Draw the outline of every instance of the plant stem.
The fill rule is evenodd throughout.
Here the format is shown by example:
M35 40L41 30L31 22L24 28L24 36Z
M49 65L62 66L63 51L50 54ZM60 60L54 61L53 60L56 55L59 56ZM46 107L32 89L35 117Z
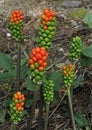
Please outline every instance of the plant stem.
M32 122L34 117L35 107L37 102L39 89L39 86L35 86L34 94L33 99L32 107L30 112L29 113L30 116L27 122L27 125L26 130L30 130L32 125Z
M38 122L38 129L36 130L42 130L42 120L43 108L43 98L42 89L42 85L41 83L40 90L40 98L39 105L39 109Z
M17 76L16 74L17 78L16 76L17 80L17 90L19 90L20 86L20 70L21 58L21 44L19 43L17 43Z
M11 127L11 130L16 130L17 129L17 125L13 123Z
M71 97L71 89L70 88L72 87L68 87L67 91L69 103L70 111L72 121L73 129L74 130L76 130L75 119L74 118L73 109Z
M49 111L49 104L51 103L47 102L46 105L46 118L45 123L44 130L47 130L48 125L48 121Z

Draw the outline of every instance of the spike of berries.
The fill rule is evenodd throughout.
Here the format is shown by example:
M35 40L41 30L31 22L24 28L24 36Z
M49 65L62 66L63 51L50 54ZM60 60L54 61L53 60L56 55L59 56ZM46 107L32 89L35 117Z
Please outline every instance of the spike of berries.
M13 39L15 39L17 41L18 40L23 41L24 39L24 35L23 37L24 33L23 25L24 23L23 24L24 17L23 12L20 10L14 10L11 12L9 25Z
M31 71L32 79L33 77L33 82L36 83L39 81L43 80L43 79L45 75L44 76L46 65L47 67L47 62L46 61L48 54L45 48L43 47L35 47L37 48L33 48L32 51L30 55L29 63Z
M75 36L70 44L70 56L69 54L70 61L72 61L79 58L80 53L82 49L83 43L80 37L76 36L76 38Z
M21 121L24 108L24 103L25 99L24 95L20 92L16 92L13 97L12 100L11 104L10 105L10 111L11 121L14 123L19 123L17 122Z
M64 65L62 68L64 80L64 83L65 87L70 87L72 84L74 80L74 68L72 64L68 64L70 65Z
M55 34L56 29L55 25L56 27L56 19L55 18L56 14L52 11L48 9L44 9L40 22L39 31L39 35L38 40L39 46L43 46L48 50L52 43L52 40Z
M45 102L49 102L53 101L54 95L54 84L53 80L45 80L43 86L42 91L43 89L43 95Z

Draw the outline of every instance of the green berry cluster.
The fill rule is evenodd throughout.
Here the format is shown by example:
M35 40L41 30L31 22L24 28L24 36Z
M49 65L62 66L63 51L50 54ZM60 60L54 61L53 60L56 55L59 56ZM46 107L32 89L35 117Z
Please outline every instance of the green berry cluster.
M17 42L18 40L23 41L24 40L23 31L23 22L22 22L17 25L15 25L15 24L10 22L9 24L9 28L10 28L13 39L15 39Z
M21 121L23 113L24 107L24 103L25 99L24 95L20 92L16 92L18 93L14 94L13 99L12 97L12 101L10 105L10 111L11 121L15 124L16 124Z
M43 95L45 102L49 102L53 101L54 93L54 84L53 80L45 80L44 83L42 90L43 90Z
M7 92L9 89L9 83L3 83L2 85L2 89Z
M17 42L18 40L23 41L24 39L24 35L23 37L24 33L23 27L24 25L23 21L24 19L23 12L20 10L14 10L11 12L10 19L9 26L13 39L15 39Z
M70 65L64 65L62 68L64 81L64 86L66 87L70 87L72 84L74 80L74 68L72 64L68 64Z
M70 54L69 55L70 61L72 61L79 58L80 53L83 45L83 43L80 37L76 36L76 38L75 36L70 44Z
M56 14L48 9L45 9L43 12L43 14L41 18L39 27L38 36L38 42L39 46L44 46L46 49L47 51L51 46L53 37L54 37L56 29L55 24L56 26L56 21L55 16Z

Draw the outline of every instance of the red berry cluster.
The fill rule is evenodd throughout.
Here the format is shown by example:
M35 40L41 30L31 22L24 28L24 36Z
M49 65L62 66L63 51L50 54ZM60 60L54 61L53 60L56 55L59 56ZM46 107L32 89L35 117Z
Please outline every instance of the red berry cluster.
M20 10L15 10L11 12L10 18L10 22L12 22L16 24L16 25L23 21L24 20L24 16L22 11Z
M54 19L52 18L56 16L55 12L52 11L48 9L44 9L42 17L42 22L44 30L47 30L48 28L49 27L45 24L48 22L52 21Z
M23 12L20 10L14 10L13 12L12 10L10 17L9 28L10 28L13 39L15 39L17 41L18 40L22 40L20 41L24 40L24 35L23 37L24 33L23 21L24 19Z
M38 38L38 42L39 46L42 46L46 48L47 51L51 46L52 44L52 40L55 34L56 30L56 17L55 19L56 14L52 11L48 9L45 9L43 12L40 22L38 34L39 34Z
M63 72L64 82L65 87L70 87L72 84L74 80L74 68L72 64L68 64L70 65L64 65L62 68Z
M44 72L43 74L45 68L47 65L46 59L47 59L48 54L45 48L43 47L37 47L32 49L32 53L30 54L29 65L30 63L31 73L33 80L36 80L34 82L40 81L44 76Z
M22 117L22 113L24 109L24 103L25 99L24 95L20 92L16 92L13 97L12 100L11 104L10 105L10 111L11 121L13 121L13 123L19 123L17 122L21 121Z
M20 92L16 92L18 93L14 94L14 99L16 107L18 111L23 111L24 109L23 105L24 107L24 104L25 98L23 94Z

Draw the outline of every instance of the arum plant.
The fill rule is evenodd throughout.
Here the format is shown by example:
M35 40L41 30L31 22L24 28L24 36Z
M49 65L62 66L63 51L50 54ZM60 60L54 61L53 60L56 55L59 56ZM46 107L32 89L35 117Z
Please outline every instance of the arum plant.
M69 104L71 117L73 126L73 130L76 130L76 128L74 116L72 102L72 97L71 99L72 91L71 90L74 79L74 68L72 64L67 64L69 65L64 65L62 68L63 75L64 81L64 86L66 87L67 93Z
M82 49L83 45L83 43L80 37L78 36L74 36L76 37L73 37L72 41L70 43L69 58L71 62L73 62L79 59Z
M35 86L34 92L33 103L32 108L30 112L30 116L31 115L28 120L27 125L27 130L30 130L31 125L32 127L32 122L34 115L35 108L38 97L39 90L41 85L45 78L45 69L47 65L46 59L47 60L48 53L44 47L36 47L34 48L33 48L29 57L29 64L32 80L33 84L34 82L34 88Z
M13 123L11 129L12 130L16 130L17 129L17 125L22 119L23 112L24 108L25 99L24 95L20 92L19 91L15 93L12 99L12 102L10 104L10 119Z
M19 90L20 82L20 69L21 55L21 42L25 41L24 40L24 36L22 35L24 35L23 26L24 23L23 22L24 18L23 13L21 10L14 10L11 12L9 25L12 36L12 38L16 41L17 45L17 57L18 55L17 62L17 90Z
M44 128L44 130L47 130L48 124L49 108L50 104L53 100L54 96L54 84L53 80L45 80L44 83L42 90L43 91L43 95L46 106L46 118Z
M56 30L56 20L55 16L56 16L55 12L53 12L53 11L48 9L44 9L43 12L42 16L41 16L39 28L38 33L38 45L46 48L47 51L50 47L51 47L53 38L55 34Z

